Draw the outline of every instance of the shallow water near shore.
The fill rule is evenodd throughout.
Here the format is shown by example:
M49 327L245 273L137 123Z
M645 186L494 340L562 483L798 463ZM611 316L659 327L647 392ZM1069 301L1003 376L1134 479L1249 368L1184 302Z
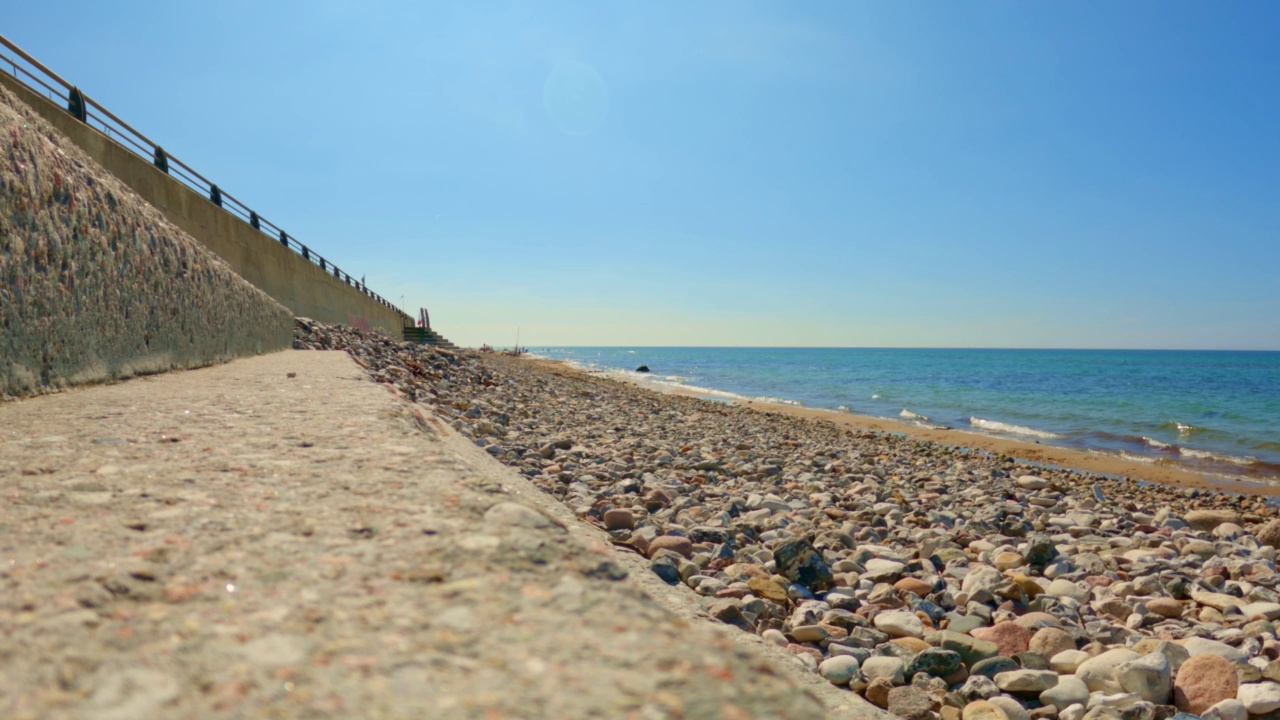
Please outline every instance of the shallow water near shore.
M533 349L534 354L589 369L619 372L646 384L676 387L727 400L761 400L833 410L1118 455L1141 462L1174 464L1210 474L1280 482L1280 352L918 349L843 348L687 348L563 347ZM635 373L642 364L652 372Z

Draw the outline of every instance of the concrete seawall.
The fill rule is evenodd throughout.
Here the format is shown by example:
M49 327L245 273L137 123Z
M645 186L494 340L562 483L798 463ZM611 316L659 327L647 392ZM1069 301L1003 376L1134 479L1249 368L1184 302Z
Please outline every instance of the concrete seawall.
M227 262L236 273L296 314L329 323L347 324L363 328L381 327L397 335L405 324L400 311L380 304L218 206L99 131L75 119L62 108L34 92L5 73L0 73L0 86L12 91L19 99L182 230Z
M167 220L7 90L0 91L0 396L25 396L70 385L103 381L172 369L198 367L236 357L287 348L292 343L292 312L236 275L228 265Z

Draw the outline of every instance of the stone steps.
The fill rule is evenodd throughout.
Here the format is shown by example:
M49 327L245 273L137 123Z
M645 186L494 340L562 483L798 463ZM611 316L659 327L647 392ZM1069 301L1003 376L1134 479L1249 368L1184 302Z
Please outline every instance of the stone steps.
M413 327L406 327L403 331L403 340L410 342L414 342L420 344L425 344L448 349L455 349L458 347L443 336L429 328Z

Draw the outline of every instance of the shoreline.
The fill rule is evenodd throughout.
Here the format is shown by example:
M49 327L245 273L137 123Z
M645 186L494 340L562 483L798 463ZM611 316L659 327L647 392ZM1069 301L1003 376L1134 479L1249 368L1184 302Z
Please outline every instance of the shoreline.
M1240 479L1206 475L1184 467L1157 461L1146 463L1115 456L1029 441L1009 439L960 430L922 427L901 421L828 409L753 400L724 399L724 403L765 412L775 412L797 417L827 421L859 430L899 434L918 440L1005 455L1034 464L1192 489L1280 498L1280 486ZM679 386L640 382L623 373L577 367L566 361L528 355L521 360L574 373L604 378L658 393L708 400L706 392L684 389Z
M703 616L741 629L754 644L770 645L869 712L928 720L962 715L978 694L1011 717L1079 716L1106 702L1142 656L1146 694L1123 697L1140 716L1172 703L1188 713L1187 693L1203 665L1238 682L1221 688L1220 698L1253 699L1270 659L1264 646L1280 618L1274 563L1280 540L1280 513L1273 499L1022 463L1016 457L975 448L976 438L951 435L945 445L904 427L799 408L707 401L651 389L559 363L437 350L363 339L358 331L341 331L336 343L318 336L319 347L349 347L377 384L422 407L428 424L445 422L467 442L519 474L581 521L598 527L650 585L679 591ZM1042 695L1068 678L1069 699ZM1088 680L1112 683L1088 692ZM501 551L521 555L525 547L511 545ZM1184 663L1175 680L1173 662Z

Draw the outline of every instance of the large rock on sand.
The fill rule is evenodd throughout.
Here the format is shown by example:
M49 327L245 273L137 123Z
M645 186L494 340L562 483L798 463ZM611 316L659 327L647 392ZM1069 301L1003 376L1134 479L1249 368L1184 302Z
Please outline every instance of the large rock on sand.
M1220 701L1236 697L1238 690L1238 683L1235 666L1220 655L1205 654L1192 657L1182 664L1174 682L1174 704L1180 710L1198 715Z

